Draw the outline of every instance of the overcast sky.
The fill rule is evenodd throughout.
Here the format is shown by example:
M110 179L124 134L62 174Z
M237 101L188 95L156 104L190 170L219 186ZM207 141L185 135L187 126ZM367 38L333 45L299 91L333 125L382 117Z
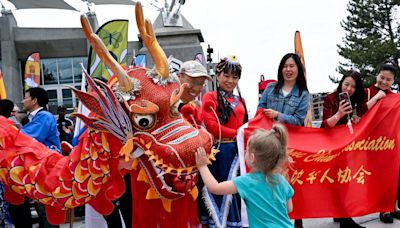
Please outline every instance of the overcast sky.
M339 62L344 60L337 54L337 44L341 43L345 33L339 24L347 15L346 7L348 0L323 1L319 0L268 0L258 1L210 0L186 0L186 4L181 7L181 12L194 27L201 30L205 41L203 45L205 54L208 43L214 50L213 61L233 53L237 56L242 65L243 71L240 83L242 94L248 104L250 110L254 113L258 100L257 96L259 76L263 74L269 79L276 79L277 69L281 58L288 52L294 52L294 34L296 30L300 31L303 45L307 70L308 87L311 92L332 92L336 86L329 80L328 75L340 77L336 70ZM79 12L68 12L64 10L20 10L15 13L20 27L80 27ZM116 6L104 5L94 7L100 25L112 19L130 19L129 34L129 40L137 40L137 31L134 16L134 6ZM143 1L145 16L154 21L158 13L155 8L150 6L148 2L158 3L156 1ZM66 0L75 4L76 0Z

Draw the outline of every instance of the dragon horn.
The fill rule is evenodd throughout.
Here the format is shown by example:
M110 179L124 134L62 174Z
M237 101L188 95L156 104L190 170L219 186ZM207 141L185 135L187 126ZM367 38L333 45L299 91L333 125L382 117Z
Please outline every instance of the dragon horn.
M165 79L169 77L169 69L167 60L166 56L164 52L157 41L154 34L153 28L149 20L144 20L142 7L140 2L136 2L135 9L136 20L138 29L141 37L143 41L154 61L156 73Z
M113 73L117 76L121 89L125 92L129 91L133 88L133 84L129 78L125 71L119 64L110 54L106 47L100 38L93 32L88 20L85 15L81 15L81 22L84 33L96 53L108 68L109 67Z

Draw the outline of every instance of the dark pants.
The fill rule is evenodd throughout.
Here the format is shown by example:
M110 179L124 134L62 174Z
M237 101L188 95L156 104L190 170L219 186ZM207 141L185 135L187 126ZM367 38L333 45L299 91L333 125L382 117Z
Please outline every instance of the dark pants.
M25 200L23 204L19 205L15 205L9 204L9 211L11 219L15 227L16 228L27 228L32 227L32 220L29 199L25 197Z
M60 226L58 225L53 225L48 222L44 205L35 202L34 205L39 217L39 228L57 228Z
M117 200L113 201L114 206L115 206L113 211L111 214L104 216L105 221L106 219L107 225L108 227L121 228L122 228L122 223L120 213L121 212L125 225L128 228L132 226L132 203L131 188L130 183L131 185L130 178L131 178L129 174L128 174L124 176L124 177L126 188L126 190L124 194Z
M32 227L33 221L31 214L31 208L30 199L25 197L25 200L23 204L19 205L15 205L9 204L9 211L11 218L12 221L15 227L16 228L28 228ZM34 206L37 212L39 219L38 224L39 222L39 228L55 228L60 227L57 225L53 225L48 222L47 217L45 211L45 207L41 204L34 202Z

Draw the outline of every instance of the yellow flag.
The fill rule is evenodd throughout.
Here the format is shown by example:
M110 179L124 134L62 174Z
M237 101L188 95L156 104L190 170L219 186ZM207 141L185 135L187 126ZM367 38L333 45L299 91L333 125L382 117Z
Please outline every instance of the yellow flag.
M104 24L98 29L96 33L102 40L107 49L113 58L122 66L127 66L128 40L128 20L113 20ZM91 77L96 78L102 78L108 80L112 76L112 72L107 68L105 64L101 62L99 58L91 47L89 52L88 67L88 71Z
M307 79L306 74L306 67L304 58L304 54L301 40L300 33L301 32L297 31L295 33L294 47L295 45L295 52L300 58L301 62L303 66L305 78ZM308 107L308 111L306 117L304 121L304 126L307 127L312 127L312 102L311 100Z
M1 69L0 72L0 100L2 99L6 99L7 97L6 93L6 89L4 85L3 75L2 74Z
M40 84L40 56L38 52L34 52L36 53L31 53L28 57L25 66L25 73L24 77L25 85L25 90L30 89L28 88L38 87Z

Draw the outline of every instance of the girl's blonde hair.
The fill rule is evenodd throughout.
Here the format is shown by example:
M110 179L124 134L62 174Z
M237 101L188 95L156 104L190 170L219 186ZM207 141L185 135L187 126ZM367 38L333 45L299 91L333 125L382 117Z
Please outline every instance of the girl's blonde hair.
M289 163L289 158L287 152L287 145L288 137L286 128L280 124L274 124L271 130L268 131L263 129L259 129L254 131L248 141L247 148L247 152L254 154L255 160L254 168L258 171L264 173L267 178L275 171L282 173L286 170L285 169L286 163Z

